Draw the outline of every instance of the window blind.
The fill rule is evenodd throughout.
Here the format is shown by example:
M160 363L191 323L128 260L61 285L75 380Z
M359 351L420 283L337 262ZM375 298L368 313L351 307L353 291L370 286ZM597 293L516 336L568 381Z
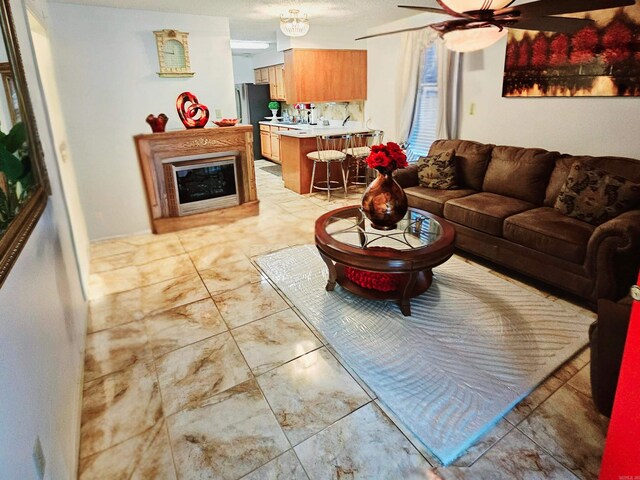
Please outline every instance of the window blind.
M419 156L426 156L432 143L436 140L436 128L439 103L437 83L438 70L437 63L437 53L435 43L424 50L420 78L420 83L418 89L416 101L416 107L408 141L408 162L413 163L417 161Z

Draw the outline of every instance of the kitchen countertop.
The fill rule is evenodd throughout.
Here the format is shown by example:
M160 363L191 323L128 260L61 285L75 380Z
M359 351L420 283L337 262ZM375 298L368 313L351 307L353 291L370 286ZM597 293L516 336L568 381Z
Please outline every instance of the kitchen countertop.
M333 125L325 126L317 125L313 126L308 124L292 124L278 123L267 121L260 121L259 123L264 125L277 126L288 128L293 130L284 130L277 133L281 136L287 136L295 138L312 138L318 135L330 135L345 134L367 132L371 130L362 126L362 124L355 122L348 122L344 127Z

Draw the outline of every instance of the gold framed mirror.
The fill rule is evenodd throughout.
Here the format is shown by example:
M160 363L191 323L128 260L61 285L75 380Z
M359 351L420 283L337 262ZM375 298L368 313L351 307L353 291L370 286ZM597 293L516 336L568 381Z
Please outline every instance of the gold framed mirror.
M50 191L40 143L28 91L9 0L0 0L0 25L2 29L2 45L0 45L0 64L4 64L2 68L3 92L0 92L0 288L45 208Z

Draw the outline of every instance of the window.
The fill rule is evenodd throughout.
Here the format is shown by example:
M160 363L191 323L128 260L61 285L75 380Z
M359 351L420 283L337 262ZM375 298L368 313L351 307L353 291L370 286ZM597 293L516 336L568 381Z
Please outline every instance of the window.
M434 43L425 49L423 56L419 83L416 101L416 107L408 141L408 163L416 162L420 156L426 156L432 143L436 140L436 132L439 103L437 82L438 72L437 51Z

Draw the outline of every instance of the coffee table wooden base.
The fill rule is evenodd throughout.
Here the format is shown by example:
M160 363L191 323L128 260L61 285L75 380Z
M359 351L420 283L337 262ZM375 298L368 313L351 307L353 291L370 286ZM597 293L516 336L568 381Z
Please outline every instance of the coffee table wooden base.
M415 297L423 293L431 286L433 274L430 268L422 271L414 272L393 272L408 275L407 281L398 289L388 292L379 291L365 288L355 283L345 276L344 272L345 266L339 263L335 263L320 251L320 256L328 267L329 275L326 287L326 291L334 291L336 283L352 293L364 298L378 300L396 300L404 316L410 316L411 312L410 299Z

